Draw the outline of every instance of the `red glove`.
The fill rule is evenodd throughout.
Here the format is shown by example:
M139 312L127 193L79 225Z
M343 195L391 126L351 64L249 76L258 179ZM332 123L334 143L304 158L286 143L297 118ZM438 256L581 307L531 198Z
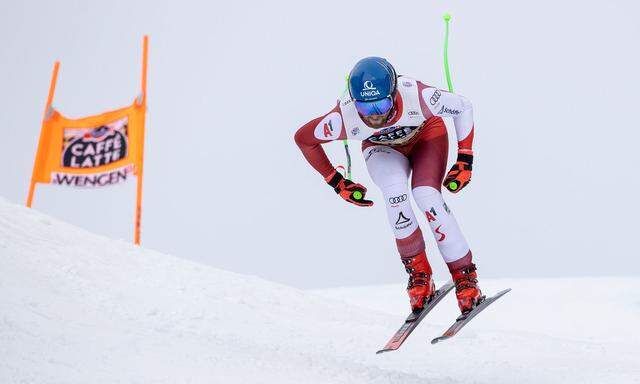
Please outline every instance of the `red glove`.
M335 192L348 202L358 206L368 207L373 205L373 201L364 199L367 190L363 185L355 183L350 180L344 178L338 171L334 170L332 174L325 178L325 181L334 188Z
M473 154L463 153L458 153L457 162L452 167L445 178L443 185L451 192L456 193L465 187L471 180L472 172Z

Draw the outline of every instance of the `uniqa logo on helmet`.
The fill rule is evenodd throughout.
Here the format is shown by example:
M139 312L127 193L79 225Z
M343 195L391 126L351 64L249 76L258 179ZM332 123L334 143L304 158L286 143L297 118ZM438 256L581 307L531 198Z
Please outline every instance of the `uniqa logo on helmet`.
M359 94L363 97L373 97L378 96L380 95L380 91L374 86L372 81L368 80L366 81L365 81L363 85L363 90Z

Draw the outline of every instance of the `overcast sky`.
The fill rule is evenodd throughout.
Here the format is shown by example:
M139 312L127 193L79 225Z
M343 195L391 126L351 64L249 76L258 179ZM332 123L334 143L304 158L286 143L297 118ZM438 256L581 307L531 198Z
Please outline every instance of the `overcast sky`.
M149 103L142 240L145 246L226 269L302 287L389 283L406 281L380 195L368 176L356 141L352 143L355 179L369 187L374 208L358 208L341 201L305 161L292 140L297 127L329 110L344 87L344 77L359 58L375 54L389 59L400 73L445 88L442 66L443 12L452 13L450 57L454 88L474 103L476 126L474 177L470 186L458 195L444 193L472 247L481 277L612 275L639 275L640 259L636 244L640 211L637 145L640 135L634 113L638 110L640 79L638 4L633 1L440 2L426 1L406 2L374 1L270 2L114 1L103 2L69 1L5 1L0 16L0 162L0 195L22 205L26 197L52 65L57 58L62 62L54 106L70 117L79 117L130 104L138 91L142 34L150 34ZM109 237L132 240L134 181L125 185L99 190L81 190L49 186L37 187L34 208ZM444 277L446 270L423 219L431 260L438 276ZM335 163L345 162L341 143L325 146Z

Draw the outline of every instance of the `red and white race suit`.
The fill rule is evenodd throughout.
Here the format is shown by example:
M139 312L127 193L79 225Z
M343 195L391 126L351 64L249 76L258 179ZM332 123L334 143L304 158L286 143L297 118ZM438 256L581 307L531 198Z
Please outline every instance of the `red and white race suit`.
M383 193L389 222L395 236L398 249L402 257L413 256L425 250L424 240L409 200L411 194L417 205L426 216L443 258L452 270L471 263L471 252L454 216L443 200L440 187L446 172L448 153L448 135L442 116L453 117L459 152L472 154L472 144L474 132L472 104L464 97L438 89L402 75L398 80L398 86L394 101L395 107L385 126L377 129L367 126L358 113L347 91L332 110L302 126L295 134L295 141L310 164L325 178L333 172L334 168L320 145L334 140L347 139L361 140L363 153L370 176ZM408 187L410 176L412 191L410 195Z

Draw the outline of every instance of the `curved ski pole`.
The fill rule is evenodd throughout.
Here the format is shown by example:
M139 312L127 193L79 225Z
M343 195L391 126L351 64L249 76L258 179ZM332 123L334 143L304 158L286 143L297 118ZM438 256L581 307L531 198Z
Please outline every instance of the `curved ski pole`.
M451 15L449 13L445 13L443 16L445 23L445 29L444 54L444 67L447 84L449 92L453 93L453 89L450 71L449 64L448 55L449 33L449 23L451 19ZM450 190L457 190L458 186L457 182L453 181L449 184Z
M450 71L448 57L448 52L449 30L449 23L451 19L451 14L447 13L442 16L445 22L445 30L444 53L444 64L445 74L447 82L449 92L453 92L453 88L452 84Z

